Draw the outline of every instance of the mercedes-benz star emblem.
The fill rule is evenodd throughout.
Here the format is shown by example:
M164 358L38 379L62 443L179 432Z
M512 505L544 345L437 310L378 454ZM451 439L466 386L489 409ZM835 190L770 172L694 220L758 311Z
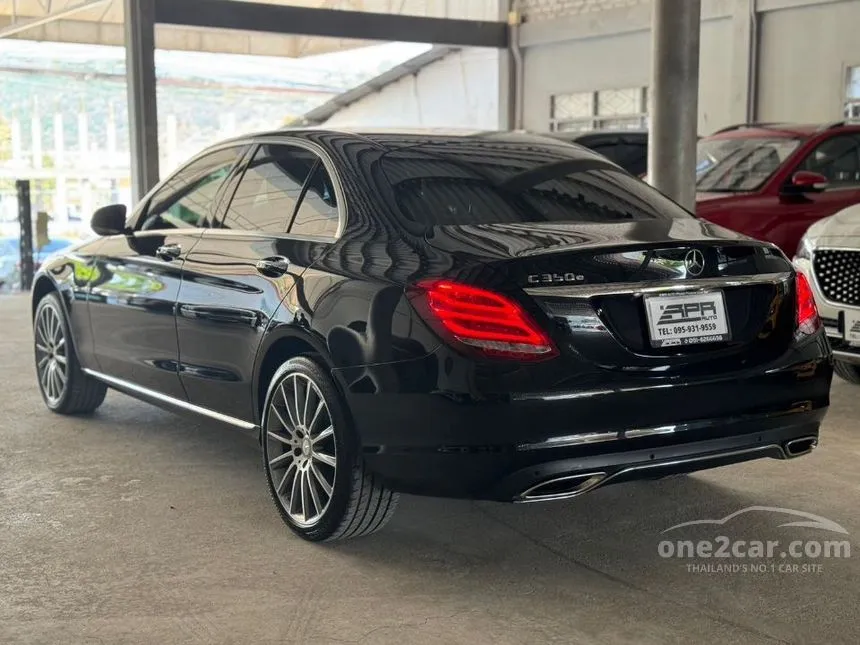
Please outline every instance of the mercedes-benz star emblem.
M698 276L702 274L705 268L705 261L704 254L699 249L691 249L686 255L684 259L684 263L687 273L692 276Z

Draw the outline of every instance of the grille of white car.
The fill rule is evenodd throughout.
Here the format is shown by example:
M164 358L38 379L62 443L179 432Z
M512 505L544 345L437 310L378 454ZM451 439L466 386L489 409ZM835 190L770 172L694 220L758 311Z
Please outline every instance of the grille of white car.
M849 305L860 306L860 250L837 250L821 249L814 252L813 265L816 279L825 297L832 302Z

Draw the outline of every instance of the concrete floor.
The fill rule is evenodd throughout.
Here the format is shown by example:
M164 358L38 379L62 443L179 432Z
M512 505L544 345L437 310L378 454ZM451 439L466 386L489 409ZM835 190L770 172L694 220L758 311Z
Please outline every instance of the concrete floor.
M318 546L301 542L286 529L268 499L256 443L246 435L212 423L181 418L114 392L92 418L63 418L46 411L38 395L31 358L27 297L0 297L0 643L411 643L561 643L565 644L860 643L860 467L860 389L836 380L822 445L813 455L793 462L763 461L660 482L617 485L569 502L520 506L403 497L397 516L383 533L346 544ZM856 552L847 560L821 560L819 573L691 573L683 561L662 559L656 550L662 530L682 521L720 517L752 505L786 507L825 516L846 528ZM677 530L676 538L713 537L720 533L762 540L827 539L845 537L808 528L779 528L791 518L756 510L718 530Z

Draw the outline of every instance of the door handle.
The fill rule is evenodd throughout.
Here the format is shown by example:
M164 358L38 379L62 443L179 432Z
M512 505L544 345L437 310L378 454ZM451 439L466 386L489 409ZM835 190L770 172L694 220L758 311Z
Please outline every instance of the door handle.
M288 259L282 256L274 256L259 260L255 266L257 271L265 276L274 277L279 277L284 275L289 269L289 263Z
M155 255L161 259L166 261L170 261L179 257L182 251L182 247L178 244L166 244L157 248Z

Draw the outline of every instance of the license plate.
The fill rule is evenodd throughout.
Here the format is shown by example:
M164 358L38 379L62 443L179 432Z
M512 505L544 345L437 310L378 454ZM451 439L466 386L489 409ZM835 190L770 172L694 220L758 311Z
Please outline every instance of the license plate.
M727 341L731 339L726 312L724 296L721 290L679 295L653 295L644 297L651 347L661 347L689 345Z
M860 311L844 310L844 339L851 344L860 345Z

